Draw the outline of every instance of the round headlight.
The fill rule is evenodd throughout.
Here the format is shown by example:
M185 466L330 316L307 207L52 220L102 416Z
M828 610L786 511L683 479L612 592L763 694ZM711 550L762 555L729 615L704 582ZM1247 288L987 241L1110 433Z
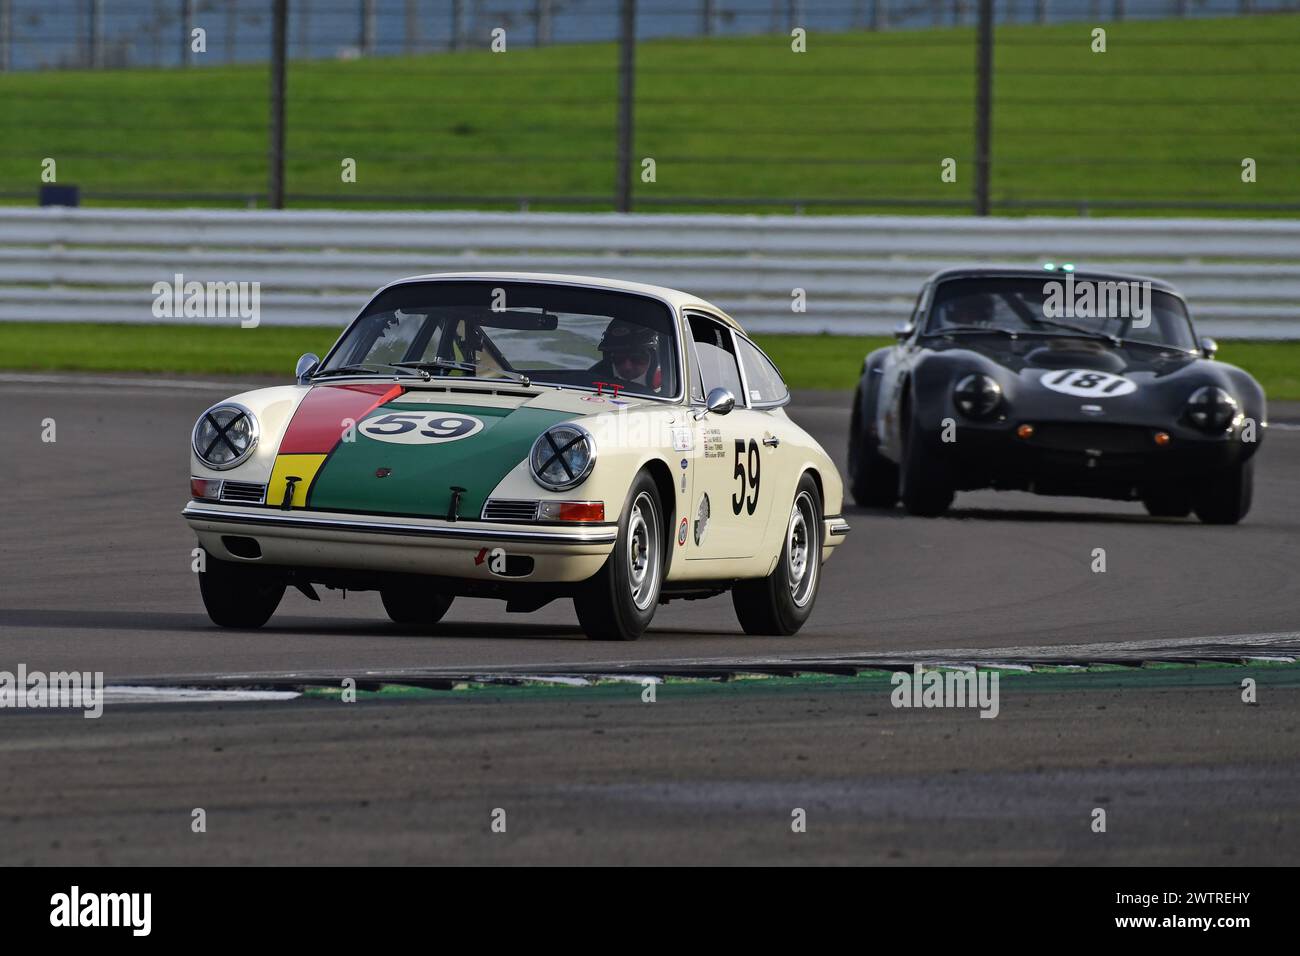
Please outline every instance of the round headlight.
M998 382L989 376L981 373L973 373L965 377L958 382L954 391L954 401L963 415L976 419L989 417L999 406L1002 399L1002 390Z
M204 412L195 425L192 438L193 448L199 460L213 469L224 470L237 466L249 456L256 446L259 434L257 421L251 410L239 404L226 402L216 405Z
M567 423L554 426L541 434L533 444L529 457L531 473L535 481L543 487L553 491L560 491L575 487L587 478L595 464L596 452L594 439L587 430L573 423Z
M1236 419L1238 412L1238 403L1228 392L1216 386L1203 386L1192 393L1188 400L1187 409L1188 420L1194 427L1209 432L1219 432L1226 431Z

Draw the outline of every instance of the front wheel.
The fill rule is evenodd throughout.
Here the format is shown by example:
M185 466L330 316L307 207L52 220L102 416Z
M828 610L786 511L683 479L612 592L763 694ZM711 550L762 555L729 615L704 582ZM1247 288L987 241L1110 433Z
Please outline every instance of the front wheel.
M207 612L213 623L227 628L256 629L262 627L270 618L280 603L286 588L284 581L260 566L242 564L218 559L209 554L205 558L205 568L199 575L200 592Z
M425 628L432 628L445 614L454 600L454 596L407 585L382 589L380 593L382 602L386 612L392 621L402 625Z
M635 641L648 627L656 611L663 572L665 542L663 514L656 485L650 475L643 470L634 482L620 520L618 537L614 549L600 571L581 586L573 599L579 622L589 639Z
M934 517L943 514L950 506L954 497L954 489L943 463L933 447L928 443L915 418L914 412L908 415L905 443L899 475L899 495L907 512L913 516Z
M733 604L742 629L749 635L787 636L796 634L811 614L820 584L822 508L815 481L806 473L800 480L789 516L782 553L775 569L766 578L738 582L732 589Z
M855 394L848 449L848 468L850 490L856 503L862 507L892 508L898 500L899 480L897 467L879 454L877 440L870 432L870 428L863 423L859 412L860 396Z
M1249 512L1253 498L1253 460L1248 460L1242 464L1214 475L1203 483L1198 492L1194 505L1195 512L1204 524L1236 524Z

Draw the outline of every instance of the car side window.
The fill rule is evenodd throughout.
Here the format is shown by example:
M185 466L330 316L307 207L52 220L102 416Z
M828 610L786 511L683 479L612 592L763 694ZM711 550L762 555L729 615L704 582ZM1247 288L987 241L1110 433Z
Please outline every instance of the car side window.
M753 405L768 405L784 402L788 397L788 391L780 374L773 363L750 341L742 337L737 337L740 358L749 392L749 402Z
M720 387L730 390L740 404L745 402L731 331L719 323L698 315L693 315L688 318L701 379L692 382L692 400L703 401L710 390Z

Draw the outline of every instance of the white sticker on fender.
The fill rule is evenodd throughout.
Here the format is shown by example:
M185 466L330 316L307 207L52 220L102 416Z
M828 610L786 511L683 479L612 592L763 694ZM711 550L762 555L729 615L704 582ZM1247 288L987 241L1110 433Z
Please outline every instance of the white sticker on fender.
M466 438L482 430L483 422L473 416L443 412L399 412L385 414L367 419L358 426L358 431L368 438L391 443L412 444L432 444L448 442Z
M1139 388L1136 383L1125 377L1095 370L1077 369L1047 371L1041 378L1041 384L1051 390L1072 396L1088 398L1107 398L1130 394Z

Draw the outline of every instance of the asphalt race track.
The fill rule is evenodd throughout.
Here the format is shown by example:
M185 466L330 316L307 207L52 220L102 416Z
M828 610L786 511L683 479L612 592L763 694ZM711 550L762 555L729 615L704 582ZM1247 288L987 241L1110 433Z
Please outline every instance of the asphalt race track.
M1047 862L1294 863L1300 845L1300 681L1294 668L1248 669L1028 676L1005 681L1000 719L980 721L974 712L893 710L887 686L836 679L662 685L656 704L641 703L639 683L570 689L494 688L342 703L320 696L283 702L112 704L98 722L65 713L0 712L0 863L325 861L349 853L348 862ZM5 502L0 554L0 669L103 671L112 685L284 684L439 675L803 670L791 661L1089 662L1298 656L1296 567L1300 567L1300 433L1279 409L1259 457L1254 511L1237 528L1147 517L1140 505L991 493L959 494L951 517L929 520L846 507L853 531L827 567L813 620L796 638L745 638L726 597L661 606L650 632L632 645L587 642L566 601L531 615L509 615L495 602L457 600L436 637L390 625L375 595L326 592L318 605L291 591L262 632L228 633L208 624L189 565L193 540L178 513L187 498L188 431L201 409L239 388L214 382L180 389L55 376L0 375L0 484ZM841 395L800 395L788 411L842 461L847 411ZM487 815L497 806L512 814L509 835L490 833ZM1240 677L1260 676L1259 704L1240 702ZM190 809L208 808L209 833L190 835ZM790 833L790 807L809 809L808 834ZM1087 814L1109 807L1110 831L1092 834ZM1091 571L1093 549L1106 549L1107 573ZM57 422L57 442L40 441L45 418Z

